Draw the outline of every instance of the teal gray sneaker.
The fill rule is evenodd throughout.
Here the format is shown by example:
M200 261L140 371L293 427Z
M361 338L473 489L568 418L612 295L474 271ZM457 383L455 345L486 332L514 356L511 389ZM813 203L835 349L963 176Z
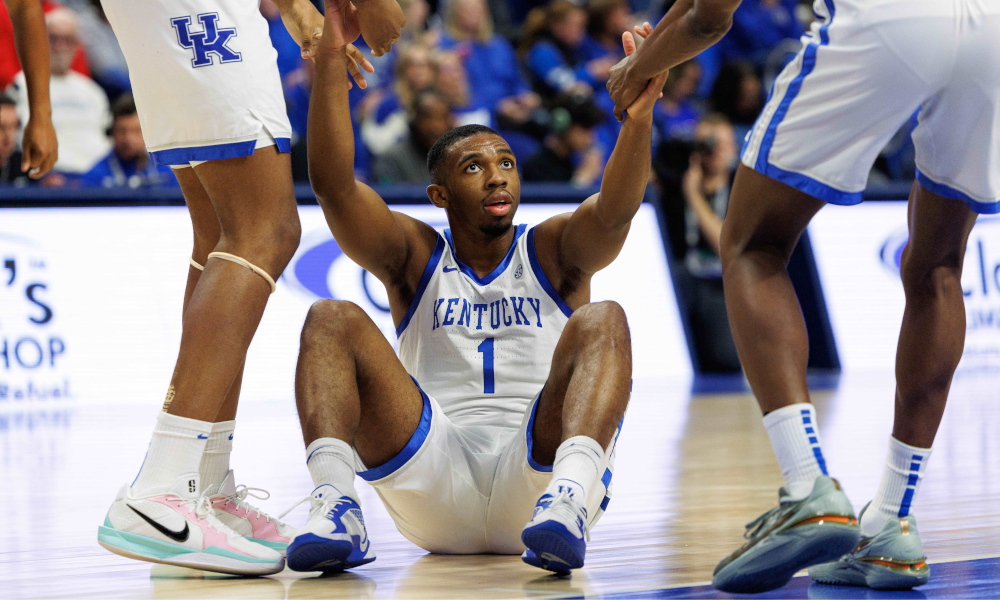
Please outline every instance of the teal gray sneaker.
M814 566L809 569L809 574L815 582L837 585L864 586L877 590L905 590L928 583L930 570L925 557L914 517L910 515L904 518L890 520L875 537L862 537L857 547L837 561Z
M713 575L712 584L716 589L731 593L760 593L784 586L797 571L809 566L830 561L848 552L857 545L860 535L858 524L852 506L836 480L825 476L819 476L809 496L799 501L788 501L785 488L779 490L779 506L765 513L746 526L746 543L719 563Z

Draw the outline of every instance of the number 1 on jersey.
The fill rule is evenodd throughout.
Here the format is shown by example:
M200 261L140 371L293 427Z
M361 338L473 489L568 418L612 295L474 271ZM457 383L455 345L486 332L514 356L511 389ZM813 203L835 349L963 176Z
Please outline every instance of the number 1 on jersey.
M478 346L477 350L483 354L484 391L484 393L490 394L494 393L494 338L487 338Z

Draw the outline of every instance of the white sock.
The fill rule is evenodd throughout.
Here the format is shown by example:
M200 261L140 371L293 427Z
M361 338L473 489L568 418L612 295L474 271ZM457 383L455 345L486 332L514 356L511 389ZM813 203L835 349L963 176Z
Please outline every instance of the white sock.
M819 475L828 475L821 448L820 438L816 424L814 407L809 403L799 403L780 408L765 415L763 421L784 478L789 500L802 500L811 493L815 480Z
M575 436L564 441L558 448L555 456L552 474L552 479L545 493L556 495L561 491L568 491L571 497L582 506L586 506L590 489L599 475L599 470L604 457L604 450L596 440L586 436Z
M868 537L876 536L890 520L904 518L910 514L910 507L921 482L932 450L910 446L890 437L889 450L881 483L873 500L862 516L861 525L861 534Z
M333 438L320 438L315 440L306 448L307 464L315 486L331 485L337 489L341 495L347 496L358 502L359 498L353 484L355 475L354 464L354 454L352 448L347 442Z
M221 484L230 470L230 460L233 444L233 436L235 428L235 420L214 423L208 438L201 460L199 470L201 477L201 483L204 489Z
M148 496L167 492L181 475L198 472L200 461L214 423L195 420L162 412L157 416L157 423L145 459L135 480L132 485L132 493L137 496Z

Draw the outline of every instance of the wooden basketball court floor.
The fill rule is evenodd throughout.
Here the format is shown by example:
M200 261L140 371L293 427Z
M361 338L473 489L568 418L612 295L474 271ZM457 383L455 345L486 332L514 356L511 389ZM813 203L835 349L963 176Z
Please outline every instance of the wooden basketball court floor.
M517 556L430 556L399 536L370 486L357 480L370 535L379 557L374 563L345 574L325 578L287 571L270 578L242 579L132 561L106 552L96 542L96 531L119 485L132 479L142 460L158 406L152 398L147 405L42 405L29 409L0 404L0 598L475 598L725 598L706 585L717 562L742 542L743 525L774 505L781 478L755 403L749 393L692 394L690 382L638 379L619 443L613 497L607 513L593 531L584 569L560 579L523 564ZM970 373L957 376L926 478L914 508L933 574L930 584L908 593L889 593L819 585L802 576L767 598L1000 597L1000 384L999 374ZM859 511L877 489L892 419L894 384L890 373L842 376L835 388L814 392L828 465ZM248 403L240 408L233 463L239 483L270 489L271 499L256 503L274 516L312 491L291 398L280 401ZM308 505L303 505L286 519L293 525L303 524Z

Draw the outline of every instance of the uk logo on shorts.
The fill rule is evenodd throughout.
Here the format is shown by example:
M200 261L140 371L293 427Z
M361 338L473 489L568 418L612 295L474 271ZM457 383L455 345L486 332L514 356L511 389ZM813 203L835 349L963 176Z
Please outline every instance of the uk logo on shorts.
M237 36L236 28L218 28L219 13L203 13L196 16L201 25L202 31L191 31L192 20L190 16L179 17L171 19L171 23L176 33L180 46L193 51L192 67L196 68L213 65L215 57L218 57L221 63L241 62L242 58L241 54L226 46L232 38Z

